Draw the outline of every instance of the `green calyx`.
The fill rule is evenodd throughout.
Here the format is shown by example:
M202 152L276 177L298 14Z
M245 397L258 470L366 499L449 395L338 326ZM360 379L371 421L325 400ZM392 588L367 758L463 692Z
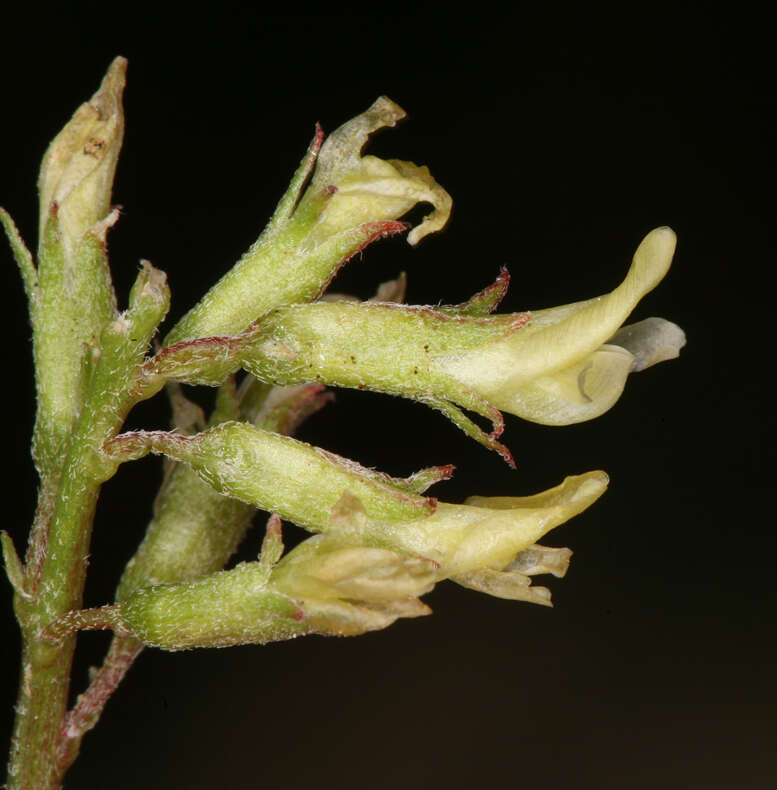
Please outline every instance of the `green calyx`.
M267 589L267 572L259 562L243 564L230 571L220 571L193 582L158 586L138 590L119 606L121 626L145 644L171 650L178 650L196 647L223 647L237 644L264 643L290 638L307 632L310 628L294 600Z
M403 520L434 512L435 501L415 493L415 477L406 481L389 477L365 468L356 463L289 437L265 431L243 422L229 421L189 438L164 432L142 432L123 434L105 445L105 453L117 462L155 452L186 463L206 482L218 492L275 513L313 531L325 532L332 528L330 515L346 490L360 499L370 517L377 519Z

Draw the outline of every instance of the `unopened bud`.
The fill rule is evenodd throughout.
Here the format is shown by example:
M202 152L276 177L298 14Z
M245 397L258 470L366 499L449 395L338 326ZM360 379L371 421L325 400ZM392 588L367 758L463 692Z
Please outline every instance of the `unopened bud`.
M51 143L42 162L39 180L41 232L46 226L52 213L56 212L62 243L68 256L72 255L86 232L105 219L110 212L112 186L124 132L124 118L121 100L125 82L126 59L119 57L113 61L99 89L90 101L80 106L70 121Z

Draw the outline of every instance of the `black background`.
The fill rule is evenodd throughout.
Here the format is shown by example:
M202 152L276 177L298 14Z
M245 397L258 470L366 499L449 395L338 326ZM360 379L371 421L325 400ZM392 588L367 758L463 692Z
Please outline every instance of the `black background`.
M0 198L32 246L36 232L35 177L44 146L96 88L113 55L128 56L127 131L113 199L125 208L110 240L116 286L123 304L141 256L168 272L173 295L169 327L257 236L306 147L316 120L329 132L385 93L407 109L409 120L374 139L369 152L427 164L456 201L450 227L413 250L399 238L371 247L339 276L335 288L368 297L377 283L408 271L410 303L461 302L509 266L513 280L504 311L550 306L602 294L621 281L639 239L653 227L669 223L680 237L675 263L666 280L639 305L634 318L661 314L685 327L689 342L681 358L633 377L617 407L594 422L556 430L508 418L505 439L518 459L515 473L433 412L388 396L346 392L305 426L301 438L397 475L436 463L456 463L458 475L435 492L454 503L471 494L531 494L572 474L603 467L612 477L610 490L596 505L545 541L576 552L566 580L551 580L555 610L492 599L445 582L427 597L436 614L356 639L304 639L272 646L143 655L85 743L65 787L108 788L305 787L408 788L524 785L584 788L772 788L775 781L775 679L774 395L766 381L773 367L774 179L770 24L741 10L733 17L567 15L560 7L544 16L406 12L270 16L220 3L207 11L62 8L7 28L1 53ZM3 251L4 371L6 379L6 526L20 547L33 510L35 478L28 452L34 394L22 289L9 254ZM87 605L106 603L143 530L160 470L156 460L127 465L105 487L93 543ZM18 643L7 585L0 606L3 624L0 736L10 733ZM85 634L80 641L74 686L80 690L108 642L105 634ZM162 428L168 415L161 399L136 410L130 425ZM245 551L256 552L259 529Z

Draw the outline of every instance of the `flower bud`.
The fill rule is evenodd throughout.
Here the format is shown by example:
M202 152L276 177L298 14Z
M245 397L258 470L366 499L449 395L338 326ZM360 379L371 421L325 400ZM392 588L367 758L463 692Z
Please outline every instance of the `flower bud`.
M52 214L56 216L60 238L67 257L71 257L86 233L109 215L113 181L124 132L124 117L121 102L127 62L119 57L113 61L98 91L90 101L80 106L70 121L49 146L42 162L39 180L41 232L46 227Z
M81 411L84 395L83 363L88 349L96 347L103 327L118 316L106 251L106 232L118 220L118 212L110 207L112 184L123 136L124 119L121 102L126 66L125 58L115 58L97 93L78 109L71 120L49 146L42 163L39 181L40 201L40 221L37 284L31 306L38 398L38 405L33 450L37 465L43 475L55 474L75 417Z

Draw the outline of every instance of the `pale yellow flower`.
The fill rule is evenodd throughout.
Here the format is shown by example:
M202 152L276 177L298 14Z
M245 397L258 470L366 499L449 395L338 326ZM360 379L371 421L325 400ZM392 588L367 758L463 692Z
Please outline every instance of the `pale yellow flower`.
M604 493L610 479L603 471L593 471L582 475L567 477L561 484L538 494L524 497L471 497L462 505L439 502L431 515L407 521L365 523L366 534L411 555L431 560L437 564L436 580L451 579L463 585L500 597L523 600L550 605L550 594L546 589L530 587L530 575L542 573L564 576L571 553L568 549L552 549L536 545L544 535L586 509Z
M608 410L620 396L629 373L678 355L686 340L683 331L671 322L655 318L621 329L622 325L641 298L656 286L668 271L675 250L676 238L671 228L661 227L649 233L638 247L625 281L609 294L585 301L548 309L532 311L527 325L503 338L468 351L437 358L431 363L480 395L497 408L532 421L553 425L564 425L594 418Z
M320 151L315 172L305 198L315 200L321 189L336 190L324 207L313 231L307 241L310 246L335 234L341 234L368 222L380 222L399 218L420 202L432 203L433 209L408 235L408 242L414 245L427 235L441 229L450 217L452 198L432 177L428 168L408 161L386 160L370 155L361 156L361 151L371 134L382 127L392 127L405 116L405 110L383 95L366 111L343 125L327 138Z

